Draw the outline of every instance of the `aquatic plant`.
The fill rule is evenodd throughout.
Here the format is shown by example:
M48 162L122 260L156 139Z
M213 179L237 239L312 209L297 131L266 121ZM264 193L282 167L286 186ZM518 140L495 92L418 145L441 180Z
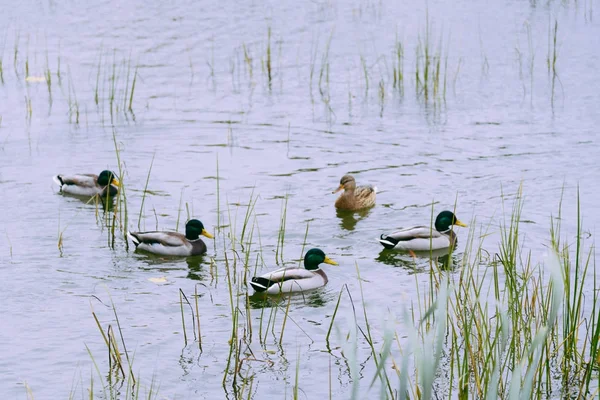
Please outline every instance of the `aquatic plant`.
M6 34L5 34L1 44L0 47L0 83L4 84L5 83L4 76L4 69L3 64L4 54L6 43Z
M272 67L271 46L271 28L269 25L268 30L267 40L266 59L266 66L268 81L268 86L269 90L271 90L272 84Z
M92 315L108 351L107 361L109 370L103 374L90 347L85 346L97 376L100 387L100 394L96 393L94 374L90 375L89 382L87 386L87 397L92 399L98 397L111 400L121 399L124 392L127 399L157 399L159 388L154 378L147 384L134 374L133 369L134 357L129 355L116 307L110 297L111 308L116 326L116 330L112 324L107 324L106 332L92 306ZM75 397L74 389L71 389L70 399Z
M47 50L46 53L46 67L44 73L44 78L46 82L49 98L50 107L52 104L52 75L49 64L48 55Z
M446 55L443 54L444 48L443 34L441 33L437 50L433 51L432 36L432 24L427 10L426 16L424 33L419 35L418 42L415 51L415 88L417 97L422 97L426 104L431 99L435 105L441 100L445 100L448 65L448 57L449 51L446 47ZM443 69L442 68L442 60L444 60ZM459 73L457 69L456 75Z
M393 87L397 89L402 96L404 93L404 47L402 43L398 38L398 35L396 35L396 39L394 47L394 52L393 83Z
M552 107L554 104L554 98L555 86L556 80L558 76L556 67L558 55L557 43L558 27L558 21L555 19L553 27L552 24L549 29L549 41L547 58L547 62L548 72L551 77L551 101Z
M153 165L155 157L155 153L154 153L151 160L144 188L140 206L140 211L138 217L138 231L142 231L140 223L141 224L144 207L144 203L148 192L148 186Z

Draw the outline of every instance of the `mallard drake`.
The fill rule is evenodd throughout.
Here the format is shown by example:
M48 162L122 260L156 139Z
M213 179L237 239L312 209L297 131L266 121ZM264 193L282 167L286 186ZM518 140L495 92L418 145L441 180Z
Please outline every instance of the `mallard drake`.
M172 231L127 232L128 237L132 240L137 249L160 255L175 256L186 256L199 255L205 253L207 249L206 245L199 236L202 235L209 238L214 238L211 234L206 231L201 221L193 219L186 223L186 235Z
M449 211L442 211L437 217L435 221L435 230L430 227L424 226L416 226L409 228L400 230L387 235L381 235L379 241L386 249L393 249L411 251L423 251L443 249L453 247L457 242L456 234L451 229L452 225L466 227L468 226L456 218L453 212Z
M334 206L339 209L352 210L358 210L374 206L375 204L377 188L371 185L360 186L356 187L356 182L353 176L349 175L345 175L341 178L339 187L335 191L331 192L334 194L343 189L344 191L337 199Z
M91 196L100 195L101 197L114 196L118 193L118 187L120 184L115 173L111 171L105 170L98 175L92 174L60 175L53 176L53 180L60 186L60 190L64 193L75 195L93 197Z
M269 294L288 293L300 292L314 289L327 285L328 279L324 271L320 269L319 264L324 263L332 265L338 265L336 262L327 257L323 251L317 248L314 248L307 251L304 258L304 268L297 267L283 268L252 278L250 284L256 292L265 292Z

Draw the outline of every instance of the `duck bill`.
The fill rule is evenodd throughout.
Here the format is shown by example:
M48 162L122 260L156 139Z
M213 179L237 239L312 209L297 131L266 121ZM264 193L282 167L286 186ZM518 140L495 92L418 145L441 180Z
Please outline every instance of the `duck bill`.
M113 180L112 178L111 184L116 186L119 187L120 185L120 184L119 180L113 177Z
M214 236L208 232L204 229L203 229L201 233L204 236L208 238L214 238Z
M338 265L338 263L326 256L324 261L323 262L330 265Z
M464 223L459 220L456 220L455 225L462 227L467 227L468 225Z
M343 189L344 189L344 186L342 185L340 185L336 190L332 191L332 194L334 194L338 192Z

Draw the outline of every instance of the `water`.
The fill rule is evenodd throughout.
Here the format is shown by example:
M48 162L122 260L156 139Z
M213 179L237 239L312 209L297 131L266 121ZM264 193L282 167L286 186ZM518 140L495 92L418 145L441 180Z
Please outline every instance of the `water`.
M230 232L240 235L250 195L258 197L251 221L256 221L249 264L253 270L261 253L265 264L259 271L274 268L283 197L288 196L283 258L292 264L301 256L308 221L307 247L320 247L341 266L325 268L331 282L324 289L292 299L282 345L277 346L284 314L279 310L265 352L255 339L241 372L253 377L254 398L290 396L300 354L300 397L311 398L331 391L336 399L351 396L350 373L338 347L355 323L349 299L344 294L332 336L333 353L327 353L324 340L340 290L347 284L357 306L361 304L356 263L359 267L374 338L380 346L386 319L396 315L415 298L418 285L428 285L427 261L382 254L375 237L398 227L429 222L433 200L436 212L456 206L460 220L474 222L476 239L487 230L484 248L493 254L499 246L498 224L509 214L513 196L523 183L525 245L536 262L543 259L549 239L550 215L556 215L563 195L563 233L573 242L576 228L576 202L579 189L585 231L594 237L599 220L596 210L599 168L597 161L600 93L596 73L599 68L597 2L576 3L498 2L430 2L427 8L407 2L289 2L285 3L189 2L154 5L106 1L90 6L36 2L15 3L3 10L0 26L4 84L0 85L0 182L3 210L0 226L1 314L4 320L0 335L0 392L8 398L23 398L29 389L36 398L84 397L93 375L97 395L100 391L94 362L107 371L106 347L91 313L93 308L104 328L117 325L110 304L114 301L129 354L135 353L134 370L147 386L154 376L163 397L214 398L233 395L231 377L224 389L221 383L229 351L231 308L224 261L234 257ZM125 168L130 229L136 229L147 173L153 162L140 228L181 229L188 210L217 233L217 160L222 231L215 242L208 242L209 254L198 260L165 260L127 252L121 237L111 250L107 230L97 221L93 205L57 194L51 178L53 174L118 169L113 133ZM436 55L442 37L442 86L445 78L446 94L424 100L415 87L415 48L424 38L429 17L431 52ZM367 213L341 216L335 212L333 190L347 171L359 182L379 186L378 205ZM203 340L202 355L194 343L184 346L178 289L191 298L197 287ZM367 343L359 337L360 390L365 396L375 370ZM394 47L397 40L404 45L404 94L393 88ZM557 75L553 94L546 58L553 48L548 36L557 21ZM453 256L459 262L468 231L459 228L459 248ZM127 110L135 65L138 71L132 109ZM48 65L52 73L51 100L43 77ZM267 55L269 27L272 81L268 81ZM245 255L237 242L238 272ZM256 329L261 309L253 309L251 316ZM57 247L59 232L63 232L63 249ZM112 118L109 97L115 92ZM31 79L25 80L26 61ZM188 309L188 337L192 336Z

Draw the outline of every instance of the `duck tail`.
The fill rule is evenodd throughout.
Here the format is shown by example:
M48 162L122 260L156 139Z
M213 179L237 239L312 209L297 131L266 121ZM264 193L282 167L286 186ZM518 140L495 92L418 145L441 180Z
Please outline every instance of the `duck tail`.
M64 183L61 176L60 175L57 175L53 176L53 181L58 185L62 187Z
M140 239L135 235L137 234L127 231L127 237L133 242L136 247L141 243Z
M379 191L377 186L373 186L373 190L376 195Z
M382 234L378 240L383 247L387 249L392 249L396 246L397 242L398 241L394 242L393 239L387 236L385 236Z
M258 277L252 277L251 280L250 284L256 292L263 292L267 290L274 282L273 282L266 278Z

